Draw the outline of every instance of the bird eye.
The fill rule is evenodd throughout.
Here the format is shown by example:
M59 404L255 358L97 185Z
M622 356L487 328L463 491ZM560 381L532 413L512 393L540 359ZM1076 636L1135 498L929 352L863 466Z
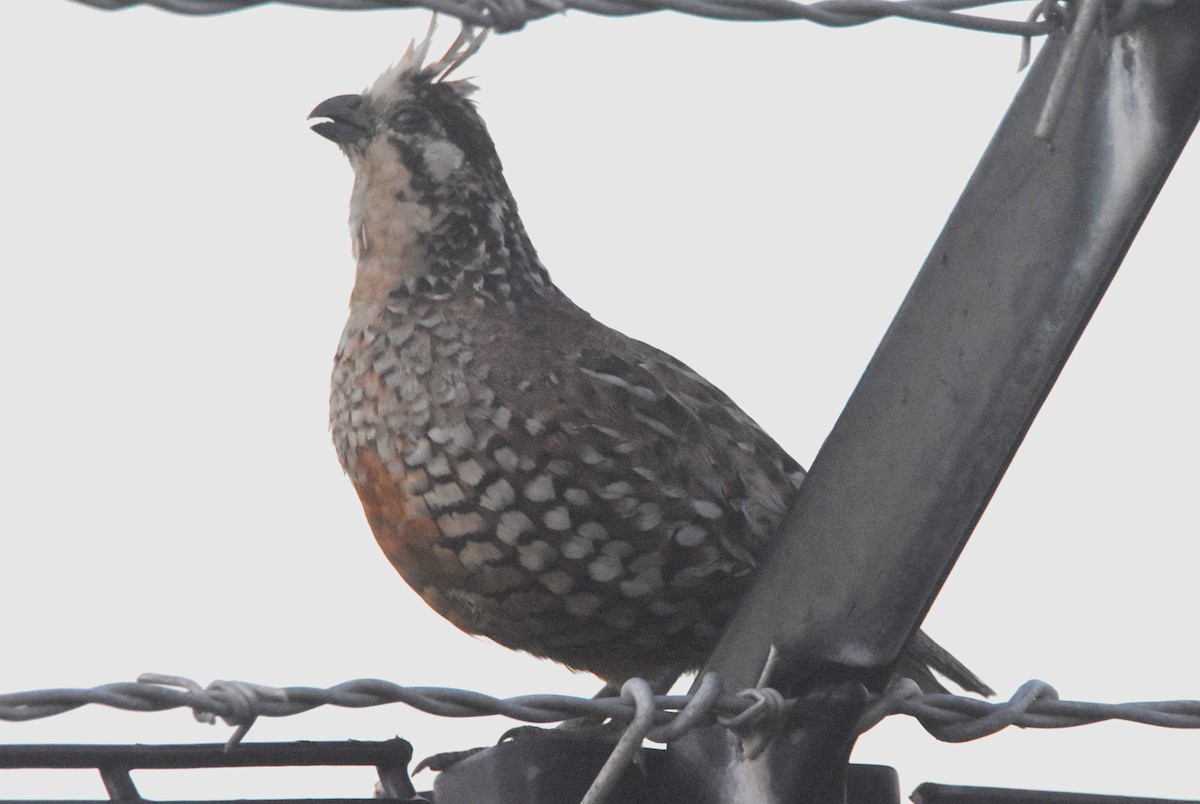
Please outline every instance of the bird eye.
M415 105L406 104L397 109L391 118L392 128L399 133L418 133L429 129L431 117L425 109Z

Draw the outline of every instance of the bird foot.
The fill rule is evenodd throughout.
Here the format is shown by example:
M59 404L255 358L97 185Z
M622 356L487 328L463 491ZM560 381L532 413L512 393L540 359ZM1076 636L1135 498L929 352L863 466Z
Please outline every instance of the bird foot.
M443 752L431 755L423 759L414 767L412 774L414 775L422 770L428 769L437 772L446 770L459 762L489 748L485 746L464 750Z

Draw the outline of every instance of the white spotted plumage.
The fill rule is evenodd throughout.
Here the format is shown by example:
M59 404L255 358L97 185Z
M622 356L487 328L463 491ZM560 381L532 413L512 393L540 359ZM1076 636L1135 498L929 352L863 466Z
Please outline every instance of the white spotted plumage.
M486 128L469 98L473 85L445 80L483 41L466 29L444 57L428 63L432 30L363 94L330 99L316 108L317 130L343 147L356 173L351 205L357 269L350 316L333 365L330 422L338 457L359 493L370 525L389 560L430 605L465 631L617 681L698 666L731 615L804 477L803 469L728 397L682 362L596 322L553 285L524 228Z

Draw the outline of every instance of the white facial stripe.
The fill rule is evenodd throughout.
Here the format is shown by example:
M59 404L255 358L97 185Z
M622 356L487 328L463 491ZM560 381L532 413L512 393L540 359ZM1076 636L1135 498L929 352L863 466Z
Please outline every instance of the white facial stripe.
M432 179L439 183L446 181L448 177L462 166L464 159L463 151L450 142L441 140L432 142L425 146L423 153L426 166Z

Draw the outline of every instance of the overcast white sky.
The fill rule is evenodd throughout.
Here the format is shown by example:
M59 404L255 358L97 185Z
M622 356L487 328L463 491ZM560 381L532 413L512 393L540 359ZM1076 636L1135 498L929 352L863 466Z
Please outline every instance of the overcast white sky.
M0 692L131 680L144 671L320 687L358 677L469 688L502 696L543 691L591 695L597 682L463 635L425 608L380 555L326 436L327 377L353 275L345 222L351 172L334 146L309 132L304 117L320 99L365 87L428 22L425 12L336 13L273 7L215 18L182 18L146 9L106 14L62 0L5 0L0 6L0 91L5 107L0 165L0 353L4 393L0 400L0 605L4 618ZM1018 40L901 22L837 31L800 23L728 24L663 14L617 21L571 13L492 40L468 67L533 240L559 285L601 320L674 353L723 387L806 465L810 464L1018 85ZM926 622L927 629L1006 696L1031 677L1052 682L1064 698L1116 702L1200 697L1194 622L1197 594L1195 301L1200 291L1193 234L1200 187L1200 153L1185 154ZM922 781L1200 798L1194 767L1200 735L1117 723L1049 733L1013 730L967 745L940 745L908 719L893 718L860 739L854 759L897 766L905 794ZM418 755L491 743L512 723L495 718L448 722L395 706L362 711L328 709L256 725L251 740L410 738ZM146 715L91 708L40 722L0 725L0 742L223 742L230 730L199 725L184 711ZM135 775L147 797L368 795L369 771L310 771ZM0 796L98 797L93 774L0 772Z

